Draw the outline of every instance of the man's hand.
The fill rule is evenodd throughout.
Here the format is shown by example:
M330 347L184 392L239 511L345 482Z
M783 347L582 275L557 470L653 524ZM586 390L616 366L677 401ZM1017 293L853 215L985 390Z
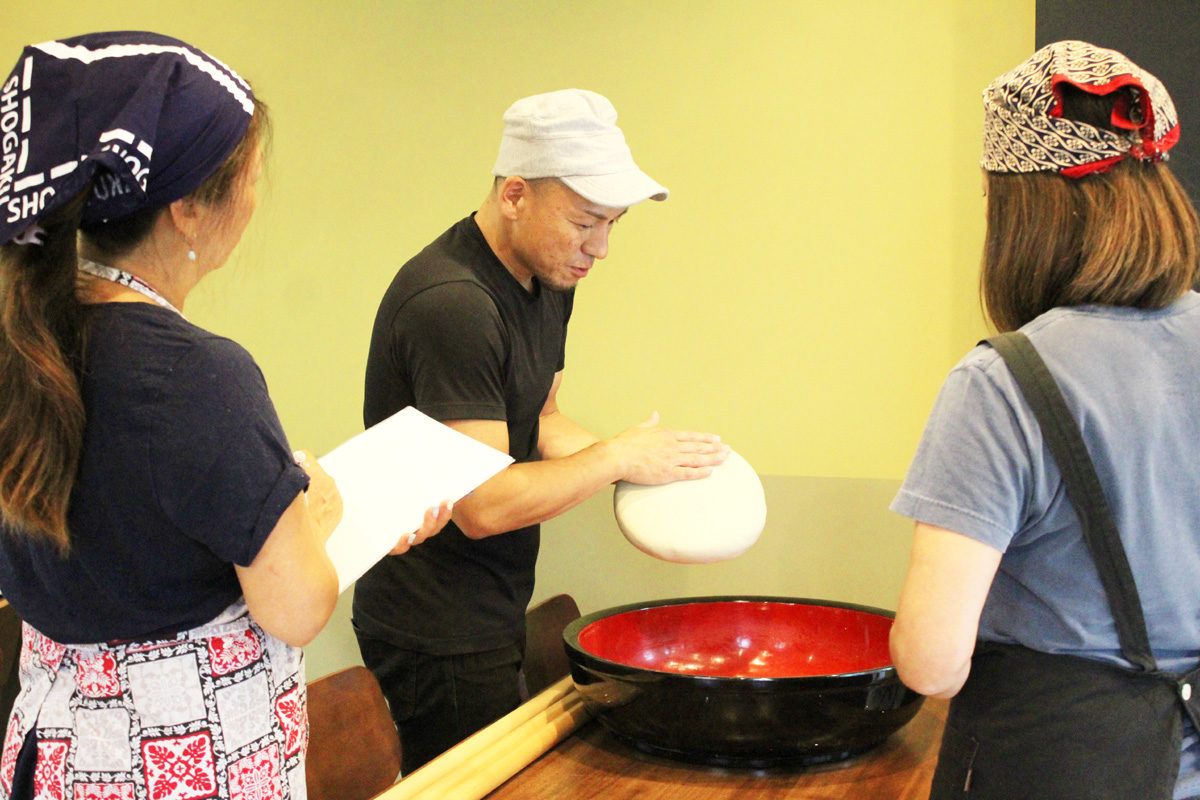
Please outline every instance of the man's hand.
M624 431L608 442L615 448L623 468L622 480L647 485L702 478L710 475L714 467L724 462L731 450L714 434L675 430L659 426L659 414L655 412L645 421Z
M402 535L394 548L389 551L389 555L400 555L438 533L442 530L451 517L453 506L450 500L446 500L436 507L432 507L426 510L421 527L416 531Z

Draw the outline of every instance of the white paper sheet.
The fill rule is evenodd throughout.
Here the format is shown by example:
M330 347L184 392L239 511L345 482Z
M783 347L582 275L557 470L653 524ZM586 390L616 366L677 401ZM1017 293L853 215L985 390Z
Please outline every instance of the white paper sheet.
M425 510L447 499L457 501L514 461L511 457L443 425L411 407L407 407L339 446L318 461L336 482L344 503L344 516L327 543L327 551L337 570L341 593L395 546L403 534L419 529Z

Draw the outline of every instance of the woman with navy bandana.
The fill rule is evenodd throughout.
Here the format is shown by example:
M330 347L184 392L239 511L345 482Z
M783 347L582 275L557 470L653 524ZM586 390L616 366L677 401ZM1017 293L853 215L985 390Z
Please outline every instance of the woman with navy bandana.
M980 289L989 317L1002 335L980 344L954 368L943 387L893 509L917 521L912 553L890 641L899 677L920 693L952 699L933 785L932 798L1034 798L1151 800L1200 797L1200 685L1200 296L1195 291L1200 245L1196 211L1163 161L1180 135L1175 110L1161 83L1118 53L1081 42L1058 42L992 82L985 91L984 153L988 221ZM1046 411L1060 395L1059 416Z
M21 690L9 720L0 763L0 798L302 798L307 725L301 647L323 627L336 603L337 578L323 545L342 513L338 491L313 458L290 450L256 364L239 345L194 326L183 315L186 297L199 280L225 263L253 212L267 126L265 111L243 79L219 61L177 40L149 33L91 34L27 47L0 91L0 431L0 590L22 618ZM421 530L398 546L398 552L438 531L450 514L446 506L429 512Z

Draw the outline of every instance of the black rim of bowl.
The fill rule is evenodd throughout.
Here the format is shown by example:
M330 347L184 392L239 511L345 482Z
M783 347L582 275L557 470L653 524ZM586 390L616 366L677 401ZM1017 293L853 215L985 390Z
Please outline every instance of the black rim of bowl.
M584 649L579 642L579 635L588 626L600 620L630 612L675 605L730 603L805 605L845 609L894 619L894 611L853 603L810 598L746 595L720 595L652 600L616 606L585 615L568 624L563 633L564 642L571 657L581 666L614 676L652 676L658 679L677 679L709 686L731 688L777 687L782 684L816 688L826 684L840 687L863 686L895 679L895 665L857 671L810 676L763 677L698 675L631 665L603 658Z

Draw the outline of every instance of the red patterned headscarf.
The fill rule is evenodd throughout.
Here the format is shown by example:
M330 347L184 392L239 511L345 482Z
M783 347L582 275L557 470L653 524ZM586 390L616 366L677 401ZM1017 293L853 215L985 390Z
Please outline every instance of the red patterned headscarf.
M1006 173L1053 171L1072 178L1105 172L1124 157L1160 161L1179 138L1178 118L1170 96L1157 78L1132 63L1121 53L1078 41L1062 41L1045 46L1024 63L994 80L983 92L985 115L982 166L988 171ZM1068 84L1091 94L1106 95L1125 87L1134 88L1135 103L1116 103L1111 121L1119 134L1062 117L1062 84Z

